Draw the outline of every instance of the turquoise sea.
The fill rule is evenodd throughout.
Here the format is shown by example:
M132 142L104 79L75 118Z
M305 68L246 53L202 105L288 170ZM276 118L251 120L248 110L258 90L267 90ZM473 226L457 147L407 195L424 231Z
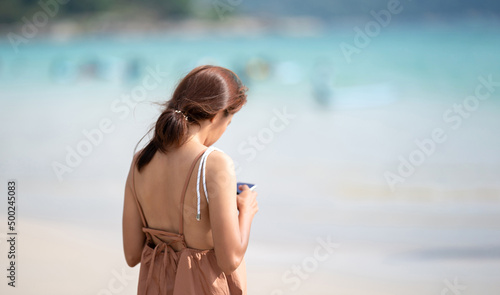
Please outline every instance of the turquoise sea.
M199 64L217 64L234 70L248 87L248 103L234 118L230 127L215 145L230 155L237 164L237 180L258 184L260 210L254 224L247 259L251 294L270 294L275 288L290 293L292 285L281 276L312 255L317 239L330 237L340 244L339 251L306 279L296 294L346 294L422 294L441 294L446 280L457 278L469 287L467 294L493 294L498 288L500 236L500 136L500 24L499 20L430 21L423 23L391 23L346 59L340 44L355 45L355 26L363 28L367 21L353 21L351 25L331 25L312 32L256 32L250 29L245 35L188 33L84 35L74 37L38 36L15 50L4 35L0 42L0 180L17 178L22 195L18 206L25 224L25 253L35 253L32 243L38 229L30 224L60 224L88 234L76 237L64 231L54 234L45 242L49 254L58 244L103 233L114 270L123 268L121 253L121 215L124 184L134 147L158 116L157 102L166 101L181 77ZM62 275L64 268L48 267L46 261L24 258L25 274L50 289L50 276ZM83 273L94 271L89 257L75 260ZM85 294L97 294L106 281L89 282ZM52 265L62 265L74 255L55 257ZM133 294L135 285L130 283L123 294ZM146 77L155 85L145 90L144 81ZM109 269L100 270L108 278Z
M390 83L405 95L417 96L421 99L447 99L465 95L475 86L477 76L495 73L498 69L499 21L477 21L466 22L409 24L396 24L383 27L375 37L368 37L367 45L347 57L342 51L341 43L355 46L356 27L363 28L364 22L358 24L327 27L317 32L297 34L273 32L249 34L245 36L233 34L156 34L86 35L62 38L52 37L36 37L16 46L12 45L6 36L0 42L0 84L4 90L23 85L45 89L66 86L87 88L89 84L93 86L119 86L125 89L141 76L141 69L148 65L159 66L170 74L169 82L173 82L194 65L202 63L216 63L230 68L242 74L244 68L252 58L261 58L269 68L269 73L256 81L246 77L242 77L247 84L254 83L253 90L300 96L306 94L318 63L330 67L333 87L358 86L369 84Z

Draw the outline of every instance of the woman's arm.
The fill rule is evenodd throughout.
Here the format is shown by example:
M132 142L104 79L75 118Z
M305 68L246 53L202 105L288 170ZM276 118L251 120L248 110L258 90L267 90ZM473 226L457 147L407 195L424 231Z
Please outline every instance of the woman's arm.
M218 151L214 151L211 156L207 158L206 166L207 184L207 190L209 201L210 220L211 224L214 243L214 247L219 267L227 274L229 274L236 270L242 261L248 245L250 233L251 223L258 210L256 198L257 193L248 189L248 186L244 187L242 192L236 196L236 178L234 165L232 159L227 155Z
M133 187L132 177L133 173L133 169L135 169L135 161L136 157L134 157L129 172L126 182L125 189L124 206L123 210L122 229L124 251L126 262L132 268L140 262L143 248L145 243L146 237L142 229L143 225L134 195L135 191ZM135 171L135 175L137 176L137 171Z

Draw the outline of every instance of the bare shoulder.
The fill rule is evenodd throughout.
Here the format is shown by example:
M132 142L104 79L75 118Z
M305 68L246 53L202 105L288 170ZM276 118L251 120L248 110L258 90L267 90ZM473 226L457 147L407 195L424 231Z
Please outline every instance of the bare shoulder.
M142 150L140 150L133 155L129 169L129 171L128 176L126 181L127 185L130 185L133 180L133 175L138 174L137 169L137 161L140 154Z
M207 158L207 170L209 166L212 170L218 170L225 169L233 167L234 169L234 163L231 157L225 153L219 150L213 150Z
M235 170L234 163L231 157L225 153L218 150L213 150L207 158L206 163L206 172L207 172L206 176L208 181L215 181L219 182L219 181L223 180L227 181L235 178Z

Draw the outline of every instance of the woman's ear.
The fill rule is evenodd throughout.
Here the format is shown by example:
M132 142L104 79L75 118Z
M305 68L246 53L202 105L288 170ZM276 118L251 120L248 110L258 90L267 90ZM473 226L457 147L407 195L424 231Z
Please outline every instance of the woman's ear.
M222 112L217 112L215 116L214 117L210 119L210 123L214 123L215 121L219 121L222 114Z

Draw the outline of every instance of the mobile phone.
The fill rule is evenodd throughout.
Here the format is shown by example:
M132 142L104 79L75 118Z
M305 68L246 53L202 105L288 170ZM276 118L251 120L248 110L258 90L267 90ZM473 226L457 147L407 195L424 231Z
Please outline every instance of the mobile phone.
M250 190L254 190L256 187L256 185L254 184L241 182L237 182L237 194L241 193L241 190L239 188L240 185L242 185L246 184L250 189Z

